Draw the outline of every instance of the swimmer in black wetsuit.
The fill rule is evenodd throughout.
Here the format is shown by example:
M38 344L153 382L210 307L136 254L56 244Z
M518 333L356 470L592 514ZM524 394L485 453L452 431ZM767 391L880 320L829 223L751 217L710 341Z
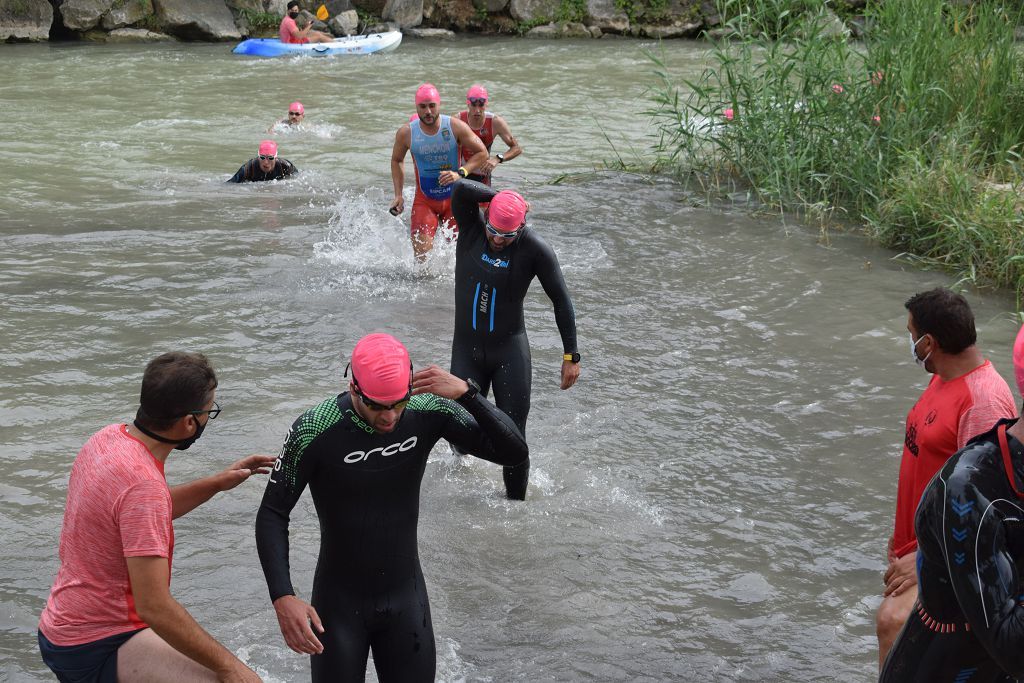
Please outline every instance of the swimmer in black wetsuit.
M291 427L266 490L256 521L257 548L282 632L290 649L311 655L312 681L363 681L370 648L380 682L433 682L435 671L435 646L428 599L418 557L417 534L420 486L430 449L442 437L473 455L504 465L516 465L528 456L527 444L510 419L491 405L466 382L434 366L412 375L408 352L395 338L378 333L361 339L352 353L353 376L348 391L305 412ZM308 483L321 526L321 541L310 606L296 597L290 579L288 552L288 516Z
M879 680L884 683L922 683L1011 681L1024 675L1024 607L1022 603L1024 562L1024 427L1017 419L1003 419L991 430L976 437L948 460L926 489L916 512L915 527L918 540L919 599L887 658ZM1013 480L1008 477L1007 467L1011 468Z
M528 204L519 194L508 190L500 192L475 181L461 180L455 184L452 196L452 212L459 227L455 274L455 325L452 350L451 371L455 376L474 378L485 396L492 385L496 405L511 417L524 435L530 404L532 369L530 349L525 327L523 301L533 278L537 277L554 306L556 322L563 346L560 387L567 390L577 381L579 370L574 309L556 255L549 245L524 222ZM528 482L529 460L521 465L505 468L503 472L507 497L524 501ZM483 202L490 202L486 216L478 207Z
M277 157L277 144L270 140L265 140L260 143L257 157L249 160L239 168L237 172L226 182L233 183L240 183L244 182L278 180L299 172L289 160Z
M1024 421L1002 418L991 430L975 437L947 461L927 486L916 511L915 530L918 540L918 600L886 660L880 676L880 683L927 682L983 683L1024 678L1024 470ZM1013 357L1018 388L1024 395L1024 326L1016 338Z

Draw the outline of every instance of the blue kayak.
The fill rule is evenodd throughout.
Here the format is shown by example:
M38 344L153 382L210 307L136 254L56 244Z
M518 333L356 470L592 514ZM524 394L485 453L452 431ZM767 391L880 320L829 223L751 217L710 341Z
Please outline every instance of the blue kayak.
M311 43L297 44L283 43L277 38L258 38L244 40L231 51L236 54L264 57L274 57L292 55L309 55L316 56L339 55L361 55L394 51L402 41L402 34L399 30L384 33L336 38L332 43Z

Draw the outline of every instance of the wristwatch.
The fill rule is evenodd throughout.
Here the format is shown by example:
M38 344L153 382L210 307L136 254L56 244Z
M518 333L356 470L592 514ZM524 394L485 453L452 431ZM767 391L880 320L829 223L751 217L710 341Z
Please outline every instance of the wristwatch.
M457 399L460 402L464 402L473 399L480 392L480 386L473 378L465 378L468 385L467 391Z
M463 167L460 167L457 171L457 174L463 178L467 178L468 174L467 170Z
M504 162L504 155L501 153L499 153L495 155L497 160L499 164Z
M565 353L562 357L564 361L570 361L573 363L579 363L581 358L580 354L577 352L570 353Z

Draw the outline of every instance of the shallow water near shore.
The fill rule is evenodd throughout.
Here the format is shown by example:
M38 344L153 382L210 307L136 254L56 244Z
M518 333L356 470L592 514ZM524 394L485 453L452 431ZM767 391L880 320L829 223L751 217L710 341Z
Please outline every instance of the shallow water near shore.
M578 387L558 391L560 345L549 302L537 285L525 302L534 363L533 406L528 427L533 469L527 503L504 501L499 468L436 448L423 483L419 544L435 625L439 681L869 681L877 676L873 620L891 525L904 414L929 380L907 353L904 299L951 279L906 267L855 236L839 235L822 245L815 230L740 209L701 209L671 180L594 169L604 160L646 148L653 132L644 116L652 42L461 38L443 45L409 39L391 56L262 60L233 56L228 45L0 45L0 152L9 164L0 203L0 462L0 680L50 681L35 646L35 628L54 574L68 469L77 449L97 428L133 416L142 366L168 349L202 350L217 367L223 413L193 449L172 455L166 469L171 484L201 476L249 452L275 453L295 416L341 388L345 357L362 334L386 329L408 343L415 365L448 364L452 325L453 245L441 243L426 265L414 264L404 217L390 217L389 159L395 131L413 111L412 93L424 79L438 84L446 111L455 111L470 83L484 82L526 152L498 170L495 185L519 188L533 204L533 223L557 251L575 301L583 365ZM207 629L269 681L305 680L309 660L288 650L280 636L255 552L253 525L263 480L222 495L177 522L172 592ZM283 183L224 185L296 98L306 105L306 129L273 136L302 173ZM1013 300L1002 294L969 292L983 350L1009 379ZM292 515L292 572L297 588L307 598L320 536L308 495ZM676 75L697 75L707 56L702 43L665 42L665 59Z

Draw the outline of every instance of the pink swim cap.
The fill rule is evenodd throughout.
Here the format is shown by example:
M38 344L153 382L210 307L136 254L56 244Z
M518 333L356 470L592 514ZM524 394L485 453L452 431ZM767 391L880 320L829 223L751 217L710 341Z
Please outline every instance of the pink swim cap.
M492 227L501 232L516 232L524 222L528 205L522 196L512 190L504 190L497 193L491 201L488 208L488 222Z
M435 102L440 104L440 96L438 91L435 86L429 83L425 83L417 89L415 97L415 102L418 106L420 103L431 102Z
M468 91L466 96L467 102L471 99L481 99L488 100L488 93L485 87L475 83Z
M296 112L301 114L304 113L304 107L301 102L297 101L289 104L289 112Z
M353 377L362 393L367 397L378 402L388 404L404 399L409 393L411 381L411 364L408 352L404 345L391 335L380 333L364 336L356 345L352 352L351 363Z
M1022 396L1024 396L1024 326L1022 326L1016 338L1013 350L1013 361L1017 387Z
M261 155L270 155L277 156L277 143L272 140L263 140L260 144L258 154Z

